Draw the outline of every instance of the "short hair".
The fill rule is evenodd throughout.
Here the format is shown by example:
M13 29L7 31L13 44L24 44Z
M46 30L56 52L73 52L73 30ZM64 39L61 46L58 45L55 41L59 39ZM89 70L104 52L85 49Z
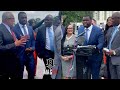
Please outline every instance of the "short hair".
M7 19L12 18L10 17L14 15L10 12L4 12L2 15L2 22Z
M50 14L48 14L45 18L45 19L49 17L53 19L53 16Z
M91 21L92 19L92 17L88 15L87 16L83 16L83 19L85 17L89 17Z
M18 18L19 18L21 14L27 14L24 12L19 12L18 14Z
M107 18L107 23L110 18L112 19L112 17L111 16Z

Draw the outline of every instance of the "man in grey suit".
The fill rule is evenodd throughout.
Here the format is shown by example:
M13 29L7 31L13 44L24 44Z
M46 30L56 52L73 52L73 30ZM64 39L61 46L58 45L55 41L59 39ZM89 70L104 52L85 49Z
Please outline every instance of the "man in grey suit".
M107 39L108 46L106 47L110 50L109 51L107 50L103 50L107 53L105 54L107 55L110 57L110 61L109 66L110 64L110 69L111 79L120 79L120 13L119 12L115 12L115 14L114 12L112 16L113 22L113 27L111 27L108 31L106 35Z
M62 70L61 57L61 41L63 37L64 33L65 35L65 30L62 24L63 24L61 14L57 17L60 17L58 18L60 22L59 24L58 24L56 29L54 33L55 33L55 36L54 41L55 39L54 43L55 41L54 45L55 43L55 48L54 46L55 50L54 61L54 67L52 69L52 79L62 79Z
M52 79L61 79L62 77L62 69L61 65L62 67L61 60L61 44L62 36L63 36L61 32L62 32L62 28L61 25L62 27L61 23L56 29L54 33L55 33L55 39L54 37L55 42L54 40L55 44L54 42L55 46L54 48L55 48L54 62L54 67L52 69Z
M25 37L21 37L21 38L19 41L16 37L12 29L14 24L15 18L14 20L14 15L10 12L4 12L2 16L2 23L0 25L0 79L17 79L20 77L18 76L19 70L19 59L16 53L17 52L17 48L18 46L22 46L26 44L24 43L28 40L25 40Z

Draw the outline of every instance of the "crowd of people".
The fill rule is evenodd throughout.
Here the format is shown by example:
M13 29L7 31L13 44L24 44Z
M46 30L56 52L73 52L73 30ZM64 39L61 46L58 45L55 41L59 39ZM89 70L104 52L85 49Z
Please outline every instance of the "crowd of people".
M24 66L26 66L26 69L28 73L28 79L35 79L36 72L37 58L38 57L43 60L47 71L48 70L50 69L47 67L48 62L46 61L51 58L54 62L54 64L52 68L52 74L47 75L45 73L43 79L101 79L101 77L104 77L104 79L120 79L120 40L119 42L120 34L119 28L120 20L120 13L118 12L113 13L111 17L108 17L107 22L105 28L105 30L103 30L98 26L96 24L96 20L91 17L88 15L83 17L82 22L83 23L78 29L78 36L76 39L74 28L72 24L64 25L64 21L61 14L59 12L59 15L54 18L52 15L48 15L42 20L37 23L36 23L34 19L27 20L27 14L24 12L19 12L18 15L18 23L14 25L15 19L14 15L10 12L4 12L2 15L2 22L0 25L0 79L23 79ZM95 46L94 50L92 54L88 56L76 55L78 46L77 38L79 38L82 42L81 46ZM101 66L103 63L106 67L106 71L101 73ZM78 37L80 36L81 38Z

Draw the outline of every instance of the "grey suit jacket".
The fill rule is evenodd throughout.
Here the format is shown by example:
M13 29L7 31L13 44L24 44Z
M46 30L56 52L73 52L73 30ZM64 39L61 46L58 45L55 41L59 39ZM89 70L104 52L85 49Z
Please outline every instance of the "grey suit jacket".
M55 29L54 34L55 32L55 39L54 37L55 42L54 45L55 43L54 47L55 45L54 49L55 47L55 52L54 63L54 67L52 69L52 77L51 75L52 79L61 79L62 77L61 73L62 74L61 60L61 41L62 37L61 33L62 35L61 31L62 29L61 28L61 24Z
M116 34L112 42L111 47L112 50L115 50L116 54L116 55L111 56L111 61L113 65L120 65L120 27L119 30ZM114 28L112 26L108 31L106 35L107 41L108 45L110 40L113 30L114 32Z

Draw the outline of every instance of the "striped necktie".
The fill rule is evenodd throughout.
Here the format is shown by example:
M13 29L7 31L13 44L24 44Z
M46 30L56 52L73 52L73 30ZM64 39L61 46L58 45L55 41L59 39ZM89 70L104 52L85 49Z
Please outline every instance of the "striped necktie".
M23 25L24 35L27 35L27 31L26 30L25 25Z

